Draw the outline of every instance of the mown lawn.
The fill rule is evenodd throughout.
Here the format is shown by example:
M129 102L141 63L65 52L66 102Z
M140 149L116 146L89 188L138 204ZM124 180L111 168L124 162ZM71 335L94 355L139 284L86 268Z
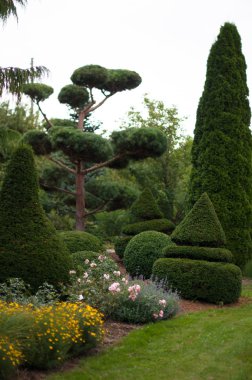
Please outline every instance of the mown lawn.
M150 380L154 379L173 380L252 380L252 303L245 306L225 308L178 316L174 319L149 325L132 332L116 346L99 355L83 358L76 369L66 372L60 372L47 378L51 380L65 379L72 380ZM243 294L252 297L252 285L247 285L244 289Z

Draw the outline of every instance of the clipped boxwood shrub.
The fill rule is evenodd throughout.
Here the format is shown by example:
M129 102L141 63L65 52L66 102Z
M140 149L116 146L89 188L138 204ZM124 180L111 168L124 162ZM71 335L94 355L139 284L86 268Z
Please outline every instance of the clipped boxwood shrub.
M86 267L85 261L87 258L90 262L91 261L98 259L99 255L99 253L91 251L80 251L72 253L73 269L79 271L82 269L83 271Z
M155 231L145 231L133 237L128 244L125 251L124 256L124 264L128 273L132 276L137 276L141 275L145 278L150 278L152 270L152 266L156 259L163 256L162 252L163 248L169 245L175 245L171 240L169 236L163 233Z
M139 222L127 225L123 228L123 232L127 235L135 235L141 233L141 232L150 230L155 231L163 232L168 234L174 230L175 226L172 222L166 219L152 219L154 220L149 220L141 222Z
M177 246L175 247L169 246L164 248L163 253L164 253L164 257L169 258L185 258L197 260L204 260L214 262L224 262L233 263L234 259L232 253L228 249L222 248L199 247L197 246Z
M71 253L73 253L79 251L93 251L97 252L101 251L103 247L102 244L101 240L95 236L89 233L81 231L62 231L58 233L63 240Z
M122 259L124 257L124 253L127 246L127 245L132 238L131 236L121 236L123 237L118 237L115 242L115 244L114 246L116 254Z
M220 247L225 246L226 242L226 237L223 229L216 213L213 205L207 194L208 193L203 193L193 207L181 222L172 233L172 239L176 244L181 245L208 246L206 247Z
M167 281L170 288L176 289L183 298L188 299L196 299L218 304L221 303L226 304L236 302L240 296L242 276L240 268L233 264L191 260L187 259L161 258L154 263L152 272L154 277L158 279Z

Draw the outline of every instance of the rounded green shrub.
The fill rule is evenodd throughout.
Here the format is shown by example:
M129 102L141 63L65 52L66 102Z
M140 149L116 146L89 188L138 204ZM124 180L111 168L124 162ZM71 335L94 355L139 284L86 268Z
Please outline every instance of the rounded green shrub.
M127 246L127 245L132 238L131 236L121 236L123 237L118 237L115 242L115 246L114 246L116 254L122 259L124 257L124 253Z
M241 292L241 284L242 276L240 268L233 264L191 260L187 259L161 258L154 263L152 273L157 280L163 280L168 283L169 288L175 290L175 288L184 299L196 299L218 304L222 303L224 304L233 303L239 299Z
M135 235L148 230L157 231L162 232L167 234L171 233L174 229L175 227L174 223L173 223L167 219L152 219L154 220L149 220L141 222L134 223L127 225L124 227L122 232L126 234L127 235Z
M17 149L8 165L5 177L0 194L0 282L5 282L9 277L20 278L26 283L31 285L34 291L45 282L57 287L58 283L66 283L69 279L69 271L72 265L71 259L66 246L57 234L55 229L47 217L39 201L39 189L37 176L32 148L23 144Z
M180 258L184 259L185 258L197 260L203 260L217 262L227 262L232 263L234 260L232 253L228 249L220 248L203 247L197 246L179 246L173 247L169 246L164 248L163 253L164 253L164 257L169 258Z
M59 232L59 234L60 238L61 237L71 253L73 253L79 251L91 251L98 252L102 250L103 246L101 240L89 233L81 231L63 231Z
M163 233L155 231L145 231L133 237L128 244L125 251L124 256L124 262L127 272L132 276L137 276L141 275L145 278L150 278L153 264L157 258L164 256L162 252L163 248L169 245L175 245L171 240L169 236Z

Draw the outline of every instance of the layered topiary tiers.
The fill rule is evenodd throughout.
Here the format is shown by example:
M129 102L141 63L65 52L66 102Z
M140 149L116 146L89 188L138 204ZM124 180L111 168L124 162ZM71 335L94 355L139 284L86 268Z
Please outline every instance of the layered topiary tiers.
M115 249L117 253L122 258L127 245L133 236L145 231L156 231L164 233L168 235L174 230L175 226L169 219L165 219L156 202L150 190L146 188L140 195L136 201L131 205L130 211L132 223L125 226L122 231L125 236L123 237L119 237L115 245Z
M195 204L191 211L187 214L183 221L176 228L171 236L172 241L178 246L166 246L163 251L164 258L158 259L154 264L152 273L157 278L166 280L171 288L177 289L183 298L192 299L199 299L214 303L228 303L235 302L239 297L241 293L241 283L242 275L239 267L233 264L233 256L231 252L225 248L226 239L225 234L219 220L212 203L207 194L205 192Z

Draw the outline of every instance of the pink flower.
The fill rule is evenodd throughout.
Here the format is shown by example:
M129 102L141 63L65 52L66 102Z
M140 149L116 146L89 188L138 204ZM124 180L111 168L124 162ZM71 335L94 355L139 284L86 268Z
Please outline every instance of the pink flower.
M116 283L112 283L109 287L108 289L113 293L120 292L120 283L118 282L114 282Z
M166 305L166 300L164 299L160 300L159 301L159 305L163 306L164 308Z
M163 318L164 314L163 310L160 310L159 313L159 317L162 318Z
M132 301L136 301L135 300L137 296L141 290L141 289L140 285L136 284L133 285L128 288L129 293L130 293L129 297Z
M158 314L155 314L154 312L153 316L156 320L158 318Z

